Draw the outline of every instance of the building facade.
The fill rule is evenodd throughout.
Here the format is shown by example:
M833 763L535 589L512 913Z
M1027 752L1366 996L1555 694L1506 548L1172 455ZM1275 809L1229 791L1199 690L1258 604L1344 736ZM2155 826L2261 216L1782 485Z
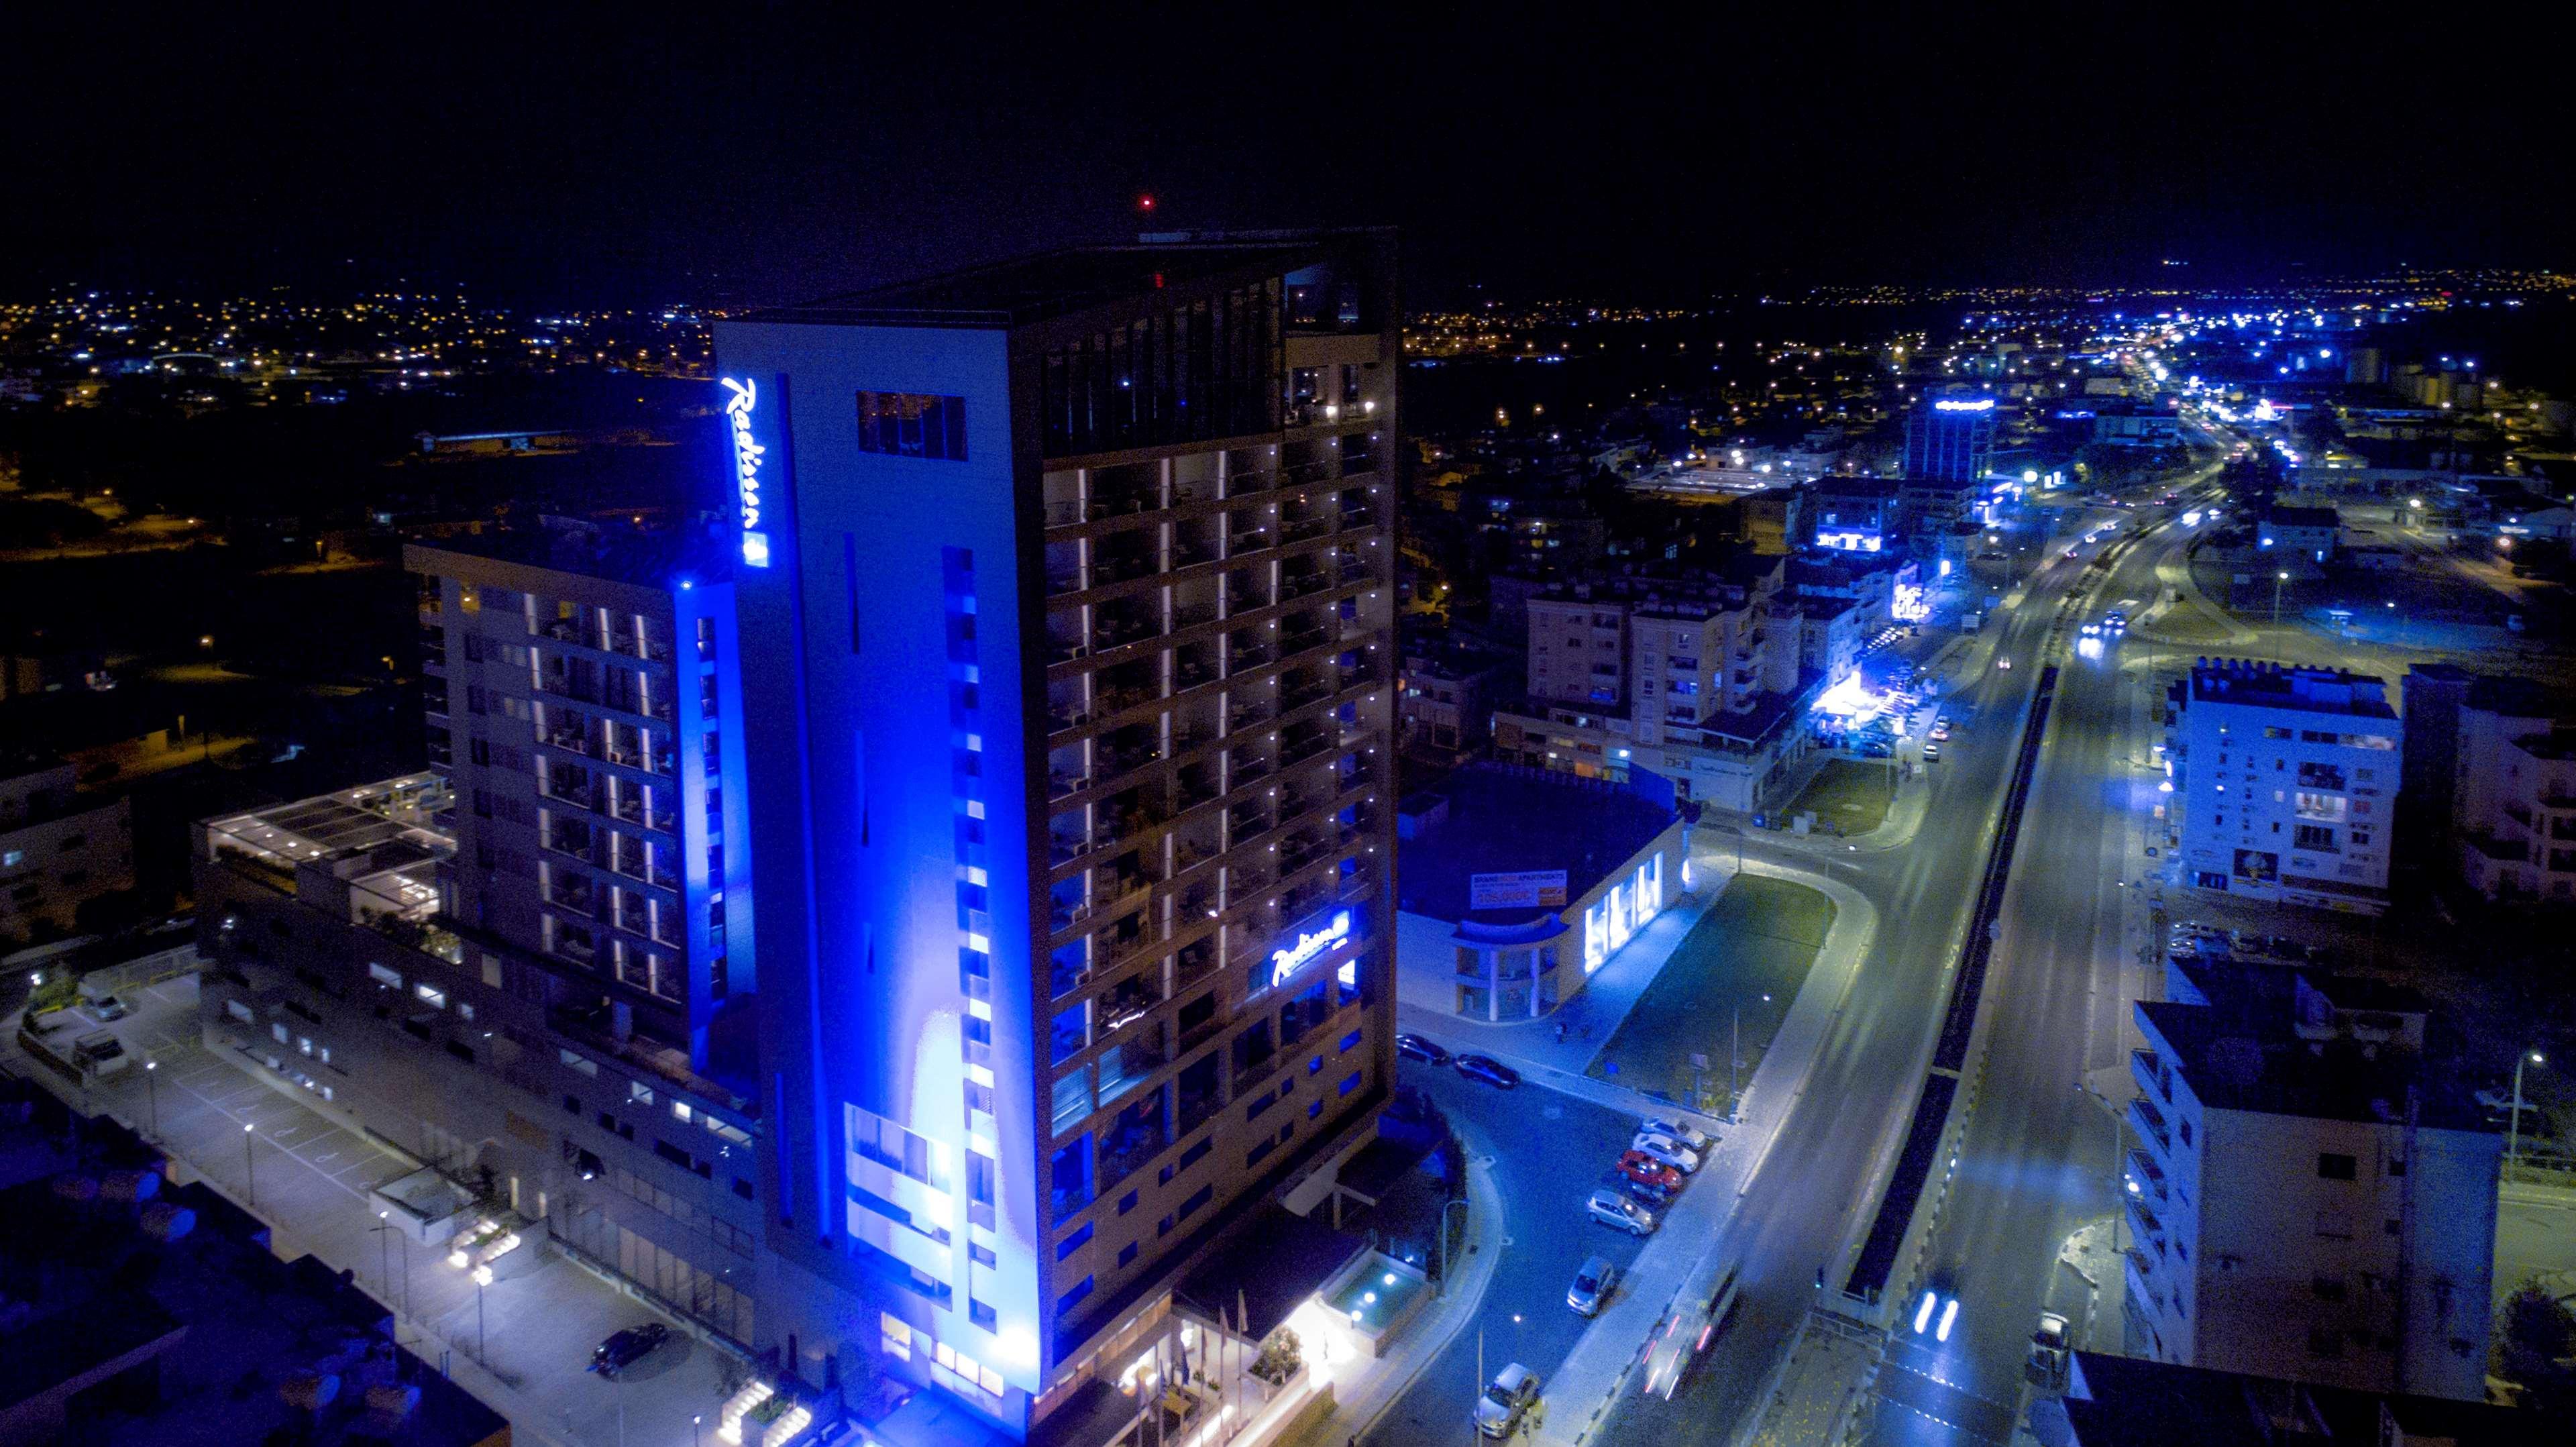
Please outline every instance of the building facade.
M1803 668L1805 622L1785 584L1785 559L1754 556L1726 576L1611 577L1534 597L1528 603L1530 699L1495 711L1496 754L1506 761L1619 781L1639 769L1671 780L1679 796L1742 811L1763 807L1785 767L1803 755L1809 741L1792 723L1823 684L1823 673Z
M39 757L17 760L0 779L0 950L42 935L67 935L75 931L80 903L134 886L130 801L122 796L110 799L80 793L74 765L59 759Z
M1936 482L1967 485L1982 483L1990 470L1996 430L1996 401L1990 397L1953 394L1927 398L1906 416L1904 477L1910 482Z
M2576 901L2576 713L2552 707L2521 689L2475 689L2458 715L2458 752L2452 824L2463 881L2488 897L2565 905Z
M2426 1057L2426 1010L2420 998L2386 985L2260 966L2172 966L2166 999L2133 1007L2145 1048L2132 1054L2138 1090L2127 1119L2138 1144L2123 1161L2127 1216L2135 1244L2126 1252L2125 1351L2164 1362L2225 1367L2361 1389L2483 1400L2501 1141L2451 1074Z
M765 681L746 710L762 988L765 1231L804 1372L827 1379L859 1358L945 1391L1000 1433L1044 1435L1049 1416L1162 1340L1173 1281L1233 1220L1364 1142L1392 1080L1393 489L1400 323L1390 240L1372 232L1176 240L1068 252L719 324L716 340L735 441L745 671Z
M2195 886L2321 908L2376 913L2387 906L2391 823L2400 786L2400 727L2381 680L2340 671L2205 657L2172 690L2166 764L2178 799L2185 880Z

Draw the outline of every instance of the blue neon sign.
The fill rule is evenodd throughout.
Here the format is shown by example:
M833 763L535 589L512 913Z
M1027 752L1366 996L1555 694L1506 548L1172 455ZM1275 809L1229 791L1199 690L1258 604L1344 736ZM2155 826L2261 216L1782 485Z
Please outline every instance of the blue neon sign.
M1347 909L1338 912L1321 928L1311 932L1301 932L1295 944L1273 951L1270 985L1276 987L1305 965L1348 940L1352 929L1352 915Z
M770 565L769 537L762 529L761 471L767 449L755 439L751 419L760 398L756 382L722 378L720 383L730 394L723 408L729 420L740 525L742 529L741 554L746 566L766 568Z

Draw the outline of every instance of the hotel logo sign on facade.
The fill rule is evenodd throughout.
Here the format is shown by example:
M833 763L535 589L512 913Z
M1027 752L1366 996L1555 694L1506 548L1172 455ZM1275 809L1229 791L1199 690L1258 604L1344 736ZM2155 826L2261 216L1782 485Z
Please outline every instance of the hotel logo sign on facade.
M1273 951L1270 983L1274 987L1282 983L1305 965L1349 939L1352 929L1352 915L1347 909L1335 913L1330 920L1317 930L1300 933L1294 944Z
M761 469L767 449L757 441L751 424L759 395L756 381L721 378L721 384L729 393L724 409L730 425L740 525L742 561L748 566L769 567L769 539L762 529Z

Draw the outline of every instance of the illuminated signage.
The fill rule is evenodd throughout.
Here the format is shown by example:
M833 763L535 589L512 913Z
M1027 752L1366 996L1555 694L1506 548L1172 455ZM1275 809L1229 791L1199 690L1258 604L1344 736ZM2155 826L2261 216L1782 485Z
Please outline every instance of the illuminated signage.
M1352 929L1352 916L1348 910L1338 911L1321 929L1301 933L1293 945L1273 952L1270 985L1277 986L1306 964L1347 941Z
M1972 400L1939 400L1934 403L1935 410L1945 412L1983 412L1990 411L1996 406L1992 398Z
M729 420L734 457L738 508L742 531L741 552L746 566L767 567L770 561L768 536L759 528L762 520L760 474L766 449L754 439L751 420L759 398L756 382L722 378L720 383L730 394L723 408Z

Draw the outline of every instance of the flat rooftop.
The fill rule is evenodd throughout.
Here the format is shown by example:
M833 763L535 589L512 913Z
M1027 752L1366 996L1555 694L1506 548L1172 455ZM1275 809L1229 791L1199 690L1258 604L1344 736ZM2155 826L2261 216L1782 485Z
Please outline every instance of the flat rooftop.
M2386 683L2380 678L2339 669L2289 666L2265 661L2204 657L2197 660L2191 672L2191 702L2212 702L2393 721L2397 716L2388 703Z
M2371 1447L2384 1441L2382 1412L2405 1440L2465 1447L2533 1447L2559 1441L2566 1425L2534 1411L2473 1402L2352 1390L2091 1352L2075 1353L2075 1385L2063 1402L2078 1447L2159 1447L2188 1442L2203 1447L2321 1447L2331 1443Z
M1323 259L1326 245L1337 233L1281 231L1213 234L1179 233L1180 239L1070 248L826 297L750 315L753 321L875 322L882 324L1018 326L1163 288L1242 273L1247 276L1302 267Z
M451 554L668 591L682 580L717 584L732 579L733 544L716 534L677 527L652 529L547 518L534 527L498 528L406 544L406 553Z
M365 873L348 876L351 888L376 896L387 911L414 920L427 918L438 905L437 865L455 853L455 839L434 817L453 801L444 778L426 771L204 822L208 847L217 858L228 850L291 875L301 866L364 858L370 866Z
M2191 966L2185 973L2210 1002L2142 1001L2134 1006L2140 1023L2162 1041L2175 1069L2207 1107L2257 1113L2369 1122L2403 1120L2411 1092L2420 1105L2419 1123L2431 1129L2486 1130L2468 1078L2445 1053L2405 1047L2406 1017L2428 1014L2427 1002L2414 991L2356 977L2256 966ZM2330 1006L2331 1018L2302 1020L2302 1001ZM2388 1039L2365 1039L2346 1024Z
M1678 814L1623 786L1581 779L1565 773L1481 763L1456 771L1434 789L1407 798L1408 813L1434 795L1448 803L1446 816L1399 844L1400 909L1452 922L1470 919L1497 924L1525 922L1530 909L1470 911L1470 876L1485 873L1566 870L1569 902L1580 897L1627 863L1678 819Z

